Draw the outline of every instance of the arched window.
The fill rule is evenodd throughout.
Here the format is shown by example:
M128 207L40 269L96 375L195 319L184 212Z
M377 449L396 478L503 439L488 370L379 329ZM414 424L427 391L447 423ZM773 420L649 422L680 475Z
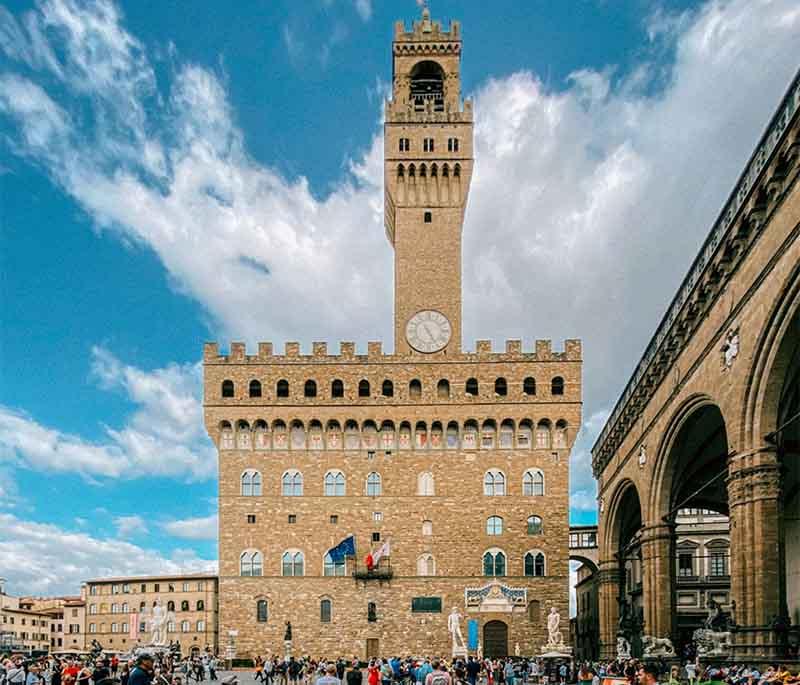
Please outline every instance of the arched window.
M276 396L279 398L289 398L289 385L288 380L282 379L277 382L276 387Z
M542 471L538 469L528 469L523 475L523 496L544 496L544 475Z
M251 380L249 384L249 397L254 398L258 398L262 397L262 389L260 381L256 380Z
M551 384L551 395L564 395L564 380L561 376L557 376L552 379Z
M289 470L282 475L282 494L285 496L303 496L303 474L296 470Z
M234 398L234 384L232 380L224 380L221 387L221 394L223 398Z
M379 440L380 448L387 452L395 448L395 431L393 422L389 421L384 421L381 426Z
M525 395L532 396L536 395L536 383L535 378L531 377L526 377L523 382L523 392Z
M222 421L220 425L220 449L234 449L234 436L231 424L227 421Z
M507 383L505 378L500 377L495 380L495 394L499 396L507 396Z
M250 426L246 421L240 420L237 424L237 429L236 433L237 437L237 449L250 449L251 444L250 435Z
M543 527L542 520L539 516L533 515L527 518L527 535L538 535L542 533Z
M309 398L313 398L317 396L317 385L315 381L310 379L305 381L304 388L304 397Z
M380 474L376 472L372 472L368 474L366 484L366 494L371 497L380 496L382 493L382 483Z
M426 449L428 445L427 425L423 422L417 422L415 429L415 449Z
M346 562L344 558L334 560L330 554L325 554L323 561L323 576L345 576L346 572Z
M364 398L370 397L370 385L368 381L363 379L359 381L358 390L358 396Z
M503 551L496 548L494 548L485 552L483 556L483 575L490 577L501 577L506 575L506 557Z
M554 436L554 447L559 449L568 448L567 431L567 424L565 420L562 419L556 422Z
M342 380L336 379L331 382L331 394L332 398L344 398L344 385Z
M326 432L326 443L327 449L341 449L343 444L340 424L334 420L328 421Z
M240 556L240 576L262 576L263 568L263 558L261 552L254 550L245 550Z
M204 601L202 600L198 600L196 604L196 610L199 611L203 611L205 607L204 606Z
M519 424L516 437L517 441L517 448L529 449L532 444L532 434L533 434L531 422L525 418Z
M262 492L261 481L261 475L258 471L250 469L243 472L241 476L241 496L261 496Z
M377 426L373 421L369 420L370 421L365 421L362 427L362 447L367 450L373 451L377 449L378 443Z
M539 449L547 449L551 447L550 428L550 423L546 419L541 421L537 424L536 431L536 447Z
M484 478L484 495L489 496L501 496L505 495L505 476L503 472L497 469L492 469L487 471Z
M189 604L188 600L183 600L181 603L181 611L189 611Z
M200 632L204 632L205 630L205 621L201 620L197 620L197 631Z
M435 568L435 559L433 555L429 553L427 553L420 556L417 560L417 576L432 576L436 575Z
M282 557L282 576L304 576L304 560L303 553L298 550L287 550Z
M502 448L510 449L514 447L514 425L513 421L506 419L501 423L499 435L499 447Z
M421 397L422 389L421 381L417 379L412 379L409 384L409 395L410 399L418 399Z
M181 632L190 632L191 629L189 621L186 620L181 622Z
M465 384L465 394L471 396L478 396L479 392L479 387L477 379L473 378L469 378Z
M437 384L437 398L442 399L449 399L450 395L450 385L448 380L444 379L440 379Z
M345 496L345 476L340 470L333 470L326 473L324 479L324 496Z
M546 575L545 562L545 557L543 553L539 551L526 552L524 559L524 575L527 576L542 577Z
M256 603L256 614L257 622L264 623L268 621L269 613L267 600L263 599L259 599Z
M433 528L432 521L428 520L424 520L422 524L422 536L432 536L433 532Z
M323 623L330 623L332 619L332 600L325 598L320 601L320 621Z
M394 392L393 389L393 385L392 381L387 379L383 381L382 386L382 397L393 397Z
M434 496L434 478L432 472L421 472L418 477L418 490L417 488L418 495L425 496Z
M309 427L309 448L313 450L322 450L324 447L322 423L316 420L311 420Z
M431 424L430 442L430 447L434 449L441 449L443 446L443 432L442 423L436 421Z
M503 521L502 517L498 516L491 516L487 518L486 525L486 535L501 535L503 531Z

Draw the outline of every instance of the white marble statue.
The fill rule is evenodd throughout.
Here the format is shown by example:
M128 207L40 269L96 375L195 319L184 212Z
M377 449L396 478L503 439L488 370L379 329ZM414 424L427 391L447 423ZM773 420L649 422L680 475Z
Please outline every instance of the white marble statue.
M658 638L654 636L646 635L642 639L643 652L645 656L660 657L671 657L675 655L674 647L670 639L666 638Z
M448 629L451 635L453 649L465 649L465 644L464 639L460 627L460 623L461 615L457 607L453 607L451 613L448 618Z
M560 615L555 607L552 606L547 620L548 638L548 646L555 647L564 645L563 636L559 629L560 621Z
M734 359L738 356L739 348L739 330L738 327L729 330L721 349L723 370L732 368Z
M617 659L621 661L631 659L630 648L630 643L626 638L622 636L617 636Z
M520 647L519 642L515 643L514 651L515 657L519 658L521 653Z
M150 633L150 638L149 645L160 647L167 646L168 642L168 632L169 624L174 618L174 613L169 611L162 606L160 600L156 600L155 604L149 612L143 612L147 628Z
M697 646L697 652L700 657L717 657L729 655L731 648L731 633L728 631L716 631L708 629L699 629L694 631L693 635L693 639Z

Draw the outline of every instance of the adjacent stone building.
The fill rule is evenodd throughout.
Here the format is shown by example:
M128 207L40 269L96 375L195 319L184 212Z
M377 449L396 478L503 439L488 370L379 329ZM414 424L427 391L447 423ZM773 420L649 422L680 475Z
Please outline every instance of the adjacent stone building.
M86 581L82 589L82 597L85 602L85 640L87 648L94 639L109 651L126 652L138 645L148 644L150 637L145 617L157 601L173 615L168 627L169 641L179 641L184 655L208 649L216 652L218 648L217 610L218 606L218 578L212 574L182 574L169 576L127 577L104 578Z
M49 653L50 641L52 618L46 611L36 611L33 600L11 596L5 593L4 579L0 579L0 653L9 653L14 652L37 655Z
M581 344L568 339L560 352L541 339L532 350L511 339L500 352L483 340L470 351L461 350L461 234L473 166L472 107L460 94L461 28L455 21L446 30L425 11L409 30L400 21L394 29L392 99L385 104L385 227L395 258L395 336L393 353L375 341L359 352L353 342L342 342L336 354L318 341L305 353L292 341L279 353L269 342L248 353L242 343L232 343L226 355L212 342L204 350L205 426L219 450L220 635L241 657L284 650L285 622L291 622L294 654L321 655L451 654L447 617L455 606L463 616L460 627L471 651L494 655L539 653L546 640L546 612L558 608L566 638L568 607L568 474L570 449L581 423ZM356 554L343 559L328 552L352 535ZM383 553L374 570L366 568L366 555Z
M599 485L599 593L601 657L614 657L621 622L635 645L645 635L680 643L686 639L679 609L691 594L686 579L680 576L681 551L675 541L682 509L715 511L730 517L729 626L720 623L720 653L742 661L764 661L795 656L800 638L800 256L800 74L791 83L645 351L593 449L593 469ZM640 591L635 600L627 590L627 563L638 549L641 553ZM721 551L706 554L722 564Z

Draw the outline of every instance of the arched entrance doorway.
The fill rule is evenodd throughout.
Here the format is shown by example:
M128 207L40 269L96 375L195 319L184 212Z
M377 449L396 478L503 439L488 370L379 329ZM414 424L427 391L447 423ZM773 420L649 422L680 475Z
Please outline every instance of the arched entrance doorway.
M707 397L697 395L684 405L667 433L656 494L657 510L670 533L669 543L661 551L668 559L663 566L670 584L663 586L662 612L665 618L664 628L672 639L677 652L687 657L694 655L693 634L698 629L703 628L710 611L719 606L722 612L720 630L725 630L725 616L731 614L730 571L730 527L727 483L729 447L725 422L719 407Z
M488 658L499 658L508 656L508 627L505 622L497 620L487 622L484 626L483 647L484 655Z

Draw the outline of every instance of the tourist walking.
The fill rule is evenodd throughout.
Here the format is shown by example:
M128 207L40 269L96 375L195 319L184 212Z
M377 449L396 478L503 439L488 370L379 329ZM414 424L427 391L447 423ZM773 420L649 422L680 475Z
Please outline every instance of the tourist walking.
M341 685L341 681L337 676L337 669L335 664L331 663L326 666L325 674L317 679L316 685Z

